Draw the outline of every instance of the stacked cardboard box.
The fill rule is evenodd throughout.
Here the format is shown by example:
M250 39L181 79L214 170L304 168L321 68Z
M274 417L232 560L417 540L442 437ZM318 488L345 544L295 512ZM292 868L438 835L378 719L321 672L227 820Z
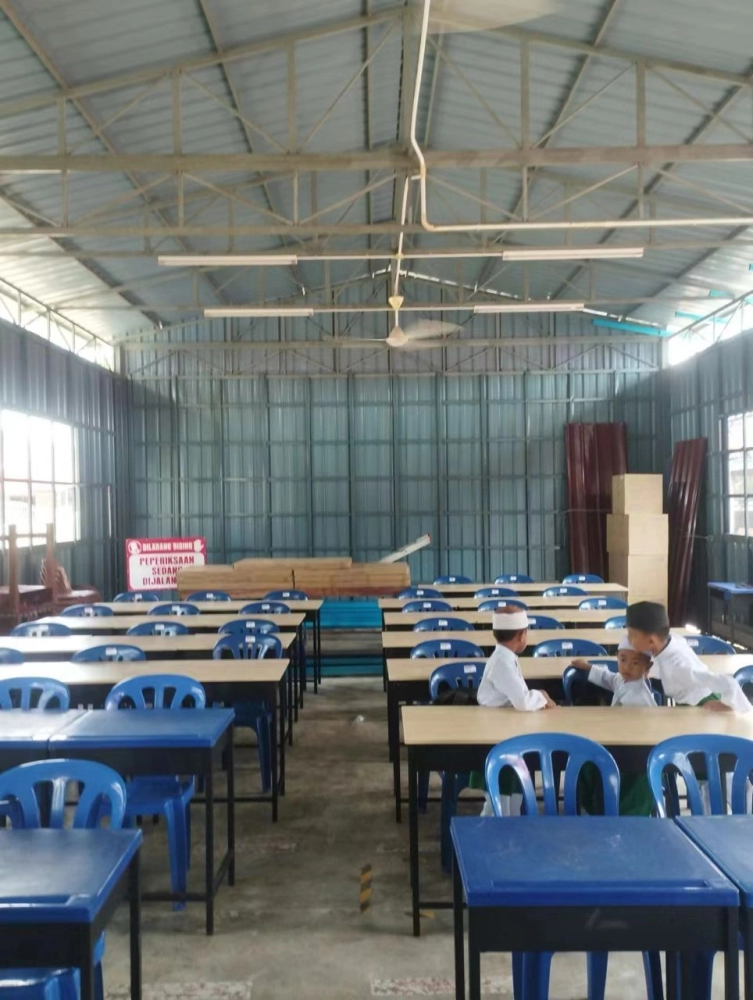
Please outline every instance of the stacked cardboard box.
M669 538L668 519L663 513L663 481L661 475L623 475L613 477L613 513L607 517L607 541L610 581L628 586L630 602L649 600L667 604L668 588L668 542Z

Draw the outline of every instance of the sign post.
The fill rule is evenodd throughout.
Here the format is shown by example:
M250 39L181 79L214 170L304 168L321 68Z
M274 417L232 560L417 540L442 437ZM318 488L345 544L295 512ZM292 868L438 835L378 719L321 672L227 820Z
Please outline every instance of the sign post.
M176 576L179 569L191 566L202 566L206 564L206 539L197 537L191 538L170 538L126 539L127 588L129 591L142 590L176 590Z

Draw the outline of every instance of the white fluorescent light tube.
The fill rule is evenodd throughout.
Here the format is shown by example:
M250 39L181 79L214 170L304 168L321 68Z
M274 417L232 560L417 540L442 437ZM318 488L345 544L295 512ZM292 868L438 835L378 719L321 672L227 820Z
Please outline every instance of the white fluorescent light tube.
M311 308L282 307L276 308L230 307L205 308L204 313L205 318L262 318L266 317L275 318L294 318L298 317L309 318L313 317L315 311Z
M503 260L516 261L548 261L594 259L628 259L642 258L644 254L644 247L610 247L588 248L569 248L518 248L505 250L502 255Z
M299 263L296 255L160 255L157 262L161 266L191 266L214 267L245 266L291 266Z
M585 307L585 303L569 302L514 302L505 304L485 303L474 305L474 314L518 313L535 312L573 312L582 311Z

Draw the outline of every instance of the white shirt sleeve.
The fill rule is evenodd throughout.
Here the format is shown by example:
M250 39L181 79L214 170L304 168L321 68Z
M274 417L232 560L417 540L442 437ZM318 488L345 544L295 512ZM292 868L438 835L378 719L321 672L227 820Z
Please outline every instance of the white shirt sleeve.
M701 661L681 636L673 636L666 648L656 656L650 673L651 677L661 680L666 694L679 703L693 706L697 705L711 694L718 694L724 704L736 712L743 714L751 711L753 707L739 685L732 676L712 672Z
M510 706L520 711L535 711L546 707L546 701L541 691L529 690L524 679L516 656L506 647L498 646L487 663L479 686L477 698L480 705L490 707L505 707Z
M588 681L596 685L611 691L615 691L621 679L619 673L614 673L607 667L596 665L592 665L588 673Z
M541 691L529 689L518 666L517 671L511 671L505 691L514 708L519 711L536 711L545 707L546 701Z

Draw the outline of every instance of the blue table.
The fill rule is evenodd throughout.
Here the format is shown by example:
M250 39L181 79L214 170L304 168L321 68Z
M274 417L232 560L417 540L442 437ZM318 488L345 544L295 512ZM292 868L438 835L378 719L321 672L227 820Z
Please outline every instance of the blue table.
M623 817L560 817L455 818L450 825L455 858L454 893L456 984L456 1000L464 999L463 901L468 907L469 989L471 1000L480 998L480 959L482 952L569 951L650 951L682 952L683 993L692 989L688 950L725 951L725 1000L736 1000L738 993L738 890L673 823L649 818ZM667 996L675 996L675 960L668 961Z
M142 839L141 831L81 830L4 830L0 831L0 967L77 966L81 972L81 1000L94 1000L93 948L121 900L128 895L130 908L130 952L131 1000L141 1000L140 895L139 850Z
M725 618L730 621L730 641L734 644L735 639L734 622L735 624L734 605L737 600L753 600L753 585L720 581L709 581L708 586L708 630L713 633L712 622L712 599L716 598L724 601L725 609ZM729 615L726 611L729 606Z
M227 873L229 886L235 883L235 814L233 732L234 713L231 709L177 710L107 711L99 710L87 711L49 739L48 748L50 757L84 758L106 764L125 776L172 774L203 776L205 792L205 887L203 892L189 892L185 894L157 893L143 894L145 900L204 902L206 907L206 933L214 933L214 898ZM214 771L225 763L227 773L227 849L215 872L214 862Z
M69 724L82 716L82 710L31 712L16 710L0 711L0 772L30 761L48 758L48 742L50 737L65 729Z
M680 818L675 822L725 874L737 887L740 893L741 923L744 945L744 991L746 1000L753 998L753 855L750 848L753 838L753 816L706 816Z

